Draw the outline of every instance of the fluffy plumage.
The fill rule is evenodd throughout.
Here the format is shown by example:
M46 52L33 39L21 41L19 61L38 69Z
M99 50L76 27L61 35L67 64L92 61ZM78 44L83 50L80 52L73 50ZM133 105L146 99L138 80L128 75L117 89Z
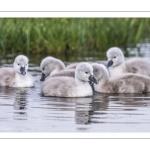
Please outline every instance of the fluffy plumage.
M98 85L94 84L94 90L101 93L145 93L150 92L150 79L148 77L136 74L129 73L123 74L115 77L111 77L110 79L109 74L107 69L104 65L100 64L95 64L97 63L93 64L92 63L93 68L93 72L95 77L96 77L98 81Z
M48 77L55 77L64 76L75 77L75 69L64 69L66 70L62 70L59 72Z
M129 59L125 61L124 59L124 55L120 48L116 47L111 47L113 48L108 49L107 53L106 53L108 61L108 62L107 66L111 77L118 75L120 75L124 73L132 73L144 75L148 77L150 77L150 62L146 60L143 58L137 57Z
M67 66L66 65L66 69L75 69L79 63L72 63Z
M13 65L14 67L15 68L6 67L0 68L0 86L15 87L34 87L34 80L32 76L27 72L28 68L28 61L29 61L27 57L23 55L20 55L16 57Z
M48 56L48 57L45 58L41 61L40 68L42 72L41 81L43 81L46 79L44 78L50 77L63 76L67 76L74 77L75 75L75 68L73 73L73 69L66 69L64 63L60 60L53 57Z
M75 72L75 78L71 77L63 77L65 76L49 78L42 83L41 86L41 92L46 96L66 97L84 97L91 96L93 95L93 91L91 85L90 87L89 81L91 81L97 83L95 78L93 75L93 69L91 65L87 63L81 63L76 67Z

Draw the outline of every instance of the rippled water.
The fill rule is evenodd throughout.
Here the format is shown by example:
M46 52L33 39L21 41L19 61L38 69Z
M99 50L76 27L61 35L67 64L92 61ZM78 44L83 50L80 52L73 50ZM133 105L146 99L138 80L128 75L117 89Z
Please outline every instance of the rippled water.
M0 87L0 132L150 132L150 94L102 94L95 92L93 97L85 98L67 98L45 97L40 94L40 81L39 81L41 73L38 65L30 64L30 68L29 72L34 76L36 80L36 84L34 88L10 88ZM3 65L6 66L13 66L8 64Z

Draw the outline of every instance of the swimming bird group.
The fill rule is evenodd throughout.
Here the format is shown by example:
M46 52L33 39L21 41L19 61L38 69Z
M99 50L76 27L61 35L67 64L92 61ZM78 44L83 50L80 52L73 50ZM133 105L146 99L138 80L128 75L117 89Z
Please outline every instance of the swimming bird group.
M145 93L150 92L150 62L143 58L137 57L125 60L123 52L120 48L116 47L111 47L113 48L108 49L106 53L107 59L107 65L97 63L93 62L94 63L81 62L73 64L67 66L60 60L51 56L46 57L41 61L40 68L42 74L40 79L41 83L41 92L44 96L67 97L87 97L93 95L94 91L102 93ZM5 67L0 68L0 86L15 87L35 87L35 82L33 77L28 71L28 66L29 60L25 55L20 55L15 58L13 68Z

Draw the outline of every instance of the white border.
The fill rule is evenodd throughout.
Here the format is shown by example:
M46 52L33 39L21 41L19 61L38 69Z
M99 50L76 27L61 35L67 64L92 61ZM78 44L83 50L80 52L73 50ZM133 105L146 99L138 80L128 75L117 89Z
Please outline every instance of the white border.
M139 1L129 0L91 0L48 0L27 0L23 1L17 0L3 0L5 1L1 1L0 8L1 11L44 11L149 11L149 1L147 0L142 0L144 1L138 0Z
M119 18L117 17L124 18L142 18L149 18L150 16L150 12L0 12L0 17L3 18L8 18L12 17L19 18L50 18L61 18L65 17L72 18L103 18Z
M75 139L79 138L80 139L111 139L150 139L150 133L114 133L116 132L110 133L99 133L101 132L93 133L87 133L89 132L81 133L67 133L63 132L59 133L55 132L51 133L51 132L46 133L42 133L34 132L36 133L29 132L31 133L1 133L0 135L0 139L3 138L8 138L6 139L13 138L11 139L20 138L18 139L23 138L23 139L30 138L28 139L32 138L37 139L41 138L54 139L65 139L69 138Z
M106 139L100 139L102 140L96 139L92 140L82 139L75 140L71 139L56 139L58 140L54 139L48 140L50 139L38 140L33 139L21 140L14 140L11 139L7 140L1 140L1 148L7 150L5 149L11 150L9 149L22 150L26 150L30 149L43 150L41 149L48 150L89 150L95 150L99 149L104 150L126 150L130 149L135 150L133 149L139 150L143 149L144 150L149 150L149 140L137 140L139 139L126 140Z
M15 17L23 18L28 17L28 18L32 17L40 17L44 18L47 17L51 18L58 17L82 17L86 18L97 17L101 18L116 17L138 17L136 18L145 17L150 17L149 0L140 1L122 0L123 1L115 0L94 0L90 1L86 0L78 0L74 1L66 0L41 0L43 1L35 0L37 1L31 0L22 1L18 0L3 0L0 5L0 17L6 18ZM69 149L84 149L104 149L108 147L111 149L119 150L123 148L127 149L127 147L136 149L144 149L149 148L149 140L139 141L138 139L150 138L150 133L66 133L61 133L1 133L0 138L8 138L1 140L1 148L5 149L8 147L12 149L25 149L29 148L40 149ZM21 139L28 138L51 138L51 139L55 138L58 140L52 140L52 142L48 140L43 140L39 142L33 139L25 141L8 139L9 138L17 138ZM63 140L61 140L65 138L73 138L71 139L77 138L82 140ZM81 139L81 138L87 138L91 139L94 138L94 140L90 141ZM133 138L131 141L125 140L117 140L120 139L130 139ZM66 11L64 12L51 12L53 11ZM101 142L99 142L98 138L101 138ZM81 12L72 12L74 11L83 11ZM22 12L24 11L31 11L29 12ZM32 12L36 10L38 12ZM48 10L50 12L44 12ZM65 12L69 10L71 12ZM14 12L7 12L12 11ZM94 12L99 11L101 12Z

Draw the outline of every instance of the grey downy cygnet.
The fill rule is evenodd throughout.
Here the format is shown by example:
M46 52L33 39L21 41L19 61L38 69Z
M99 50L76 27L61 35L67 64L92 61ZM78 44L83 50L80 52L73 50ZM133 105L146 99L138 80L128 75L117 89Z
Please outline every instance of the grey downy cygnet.
M113 47L109 49L108 49L106 53L108 61L107 66L109 73L111 77L125 73L132 73L144 75L150 77L150 62L146 60L143 58L138 57L132 58L129 59L125 61L124 55L121 49L117 47Z
M98 82L98 84L94 84L94 90L101 93L146 93L150 92L150 79L148 77L136 74L130 73L123 74L115 77L109 77L109 74L107 68L103 64L99 64L95 63L93 65L92 63L93 69L93 73L96 78Z
M41 61L40 68L42 73L40 81L46 81L44 80L49 78L48 77L64 76L68 76L73 77L75 76L75 69L66 69L64 63L60 60L50 56L49 56L45 58Z
M0 86L15 87L34 87L34 78L27 72L28 70L28 64L29 60L26 56L22 55L18 55L15 59L14 64L13 62L13 67L15 68L5 67L0 68Z
M95 77L93 75L93 68L90 64L82 62L78 64L75 70L75 78L71 77L64 76L52 78L46 79L41 85L41 93L42 93L46 96L66 97L86 97L91 96L93 95L93 91L91 86L89 83L89 81L96 83L97 83L97 81Z

